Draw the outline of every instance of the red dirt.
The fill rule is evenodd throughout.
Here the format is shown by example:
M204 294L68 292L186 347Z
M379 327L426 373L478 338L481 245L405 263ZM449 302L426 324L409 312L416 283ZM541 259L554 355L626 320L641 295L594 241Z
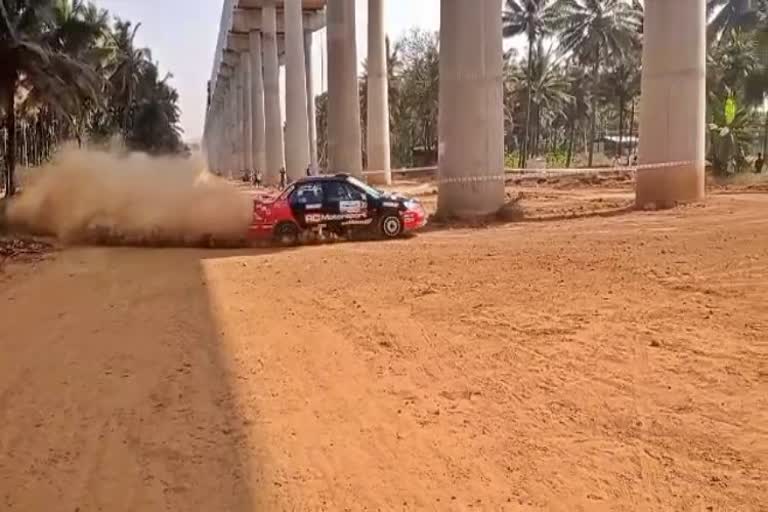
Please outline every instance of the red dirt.
M654 213L634 212L614 217L502 225L480 230L440 230L395 243L346 243L287 250L220 251L83 248L64 250L31 270L18 268L0 290L0 509L11 511L261 510L762 511L768 501L768 195L714 195L706 204ZM593 199L602 192L539 190L534 200L556 211L564 197Z

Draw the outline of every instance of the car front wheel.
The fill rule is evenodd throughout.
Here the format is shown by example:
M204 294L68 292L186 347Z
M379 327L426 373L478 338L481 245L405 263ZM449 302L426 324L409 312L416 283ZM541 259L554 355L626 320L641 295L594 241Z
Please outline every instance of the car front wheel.
M380 222L380 230L382 235L386 238L392 239L400 236L403 231L403 224L400 216L389 214L383 217Z

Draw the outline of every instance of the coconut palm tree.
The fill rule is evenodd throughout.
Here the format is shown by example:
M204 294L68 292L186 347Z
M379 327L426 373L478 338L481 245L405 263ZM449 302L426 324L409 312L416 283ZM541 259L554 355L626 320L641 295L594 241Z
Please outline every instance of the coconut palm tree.
M66 52L65 42L74 40L79 31L72 27L64 30L56 24L55 11L58 3L51 0L1 0L0 5L0 63L0 95L3 99L7 137L5 189L8 195L15 194L16 136L17 100L23 108L34 102L42 102L63 115L70 117L78 111L84 98L97 99L99 90L98 79L88 65Z
M526 65L526 69L531 71L531 75L517 78L516 82L524 88L518 94L525 95L532 113L532 127L533 131L528 150L529 155L539 155L539 143L543 134L543 128L550 125L559 115L563 113L572 98L569 92L570 86L562 65L556 58L555 52L551 49L545 50L541 39L537 44L536 51L532 54L533 62Z
M584 86L586 79L586 73L582 66L570 64L566 70L566 76L569 86L569 91L570 100L565 108L565 113L567 121L568 139L568 143L566 152L566 167L570 168L572 162L577 128L586 119L589 112L589 97L588 92Z
M758 20L759 12L757 8L752 8L756 0L707 0L707 13L709 21L708 28L708 38L712 41L720 42L725 39L736 29L750 29L754 27Z
M622 155L626 108L628 103L633 100L640 93L640 65L638 56L632 56L614 63L602 74L598 88L598 95L607 103L615 103L618 114L618 139L617 154L620 159ZM634 122L633 118L630 122L630 136L631 134L631 126Z
M730 33L726 35L722 43L710 49L708 56L708 88L711 96L723 97L729 94L736 94L743 99L748 81L758 69L760 62L758 56L756 41L753 34L734 28Z
M554 17L553 4L551 0L506 0L502 14L502 32L504 37L513 37L518 35L525 34L528 45L528 52L526 80L530 84L533 75L534 51L538 42L545 36L550 33L553 25ZM532 110L532 98L530 94L527 100L526 117L519 164L524 168L529 152L529 141Z
M572 54L583 64L591 67L592 73L591 79L593 90L591 107L588 151L589 155L589 166L593 166L594 156L594 145L598 97L596 89L598 84L601 65L623 59L629 54L637 51L642 23L642 13L638 2L629 3L624 0L558 0L556 5L558 18L557 24L560 29L560 42L562 50L568 54Z
M180 116L180 110L178 106L178 92L167 84L173 75L167 74L164 78L159 79L158 63L148 63L142 67L136 92L136 105L130 131L126 136L126 142L130 149L146 151L151 154L173 153L181 149L181 130L178 124Z
M130 122L137 90L141 76L142 70L151 60L151 55L149 50L145 48L136 48L135 39L137 31L141 26L141 22L134 25L129 21L116 19L109 46L113 53L113 60L110 65L110 71L109 82L112 88L113 95L112 102L120 119L123 136L127 137L130 127Z

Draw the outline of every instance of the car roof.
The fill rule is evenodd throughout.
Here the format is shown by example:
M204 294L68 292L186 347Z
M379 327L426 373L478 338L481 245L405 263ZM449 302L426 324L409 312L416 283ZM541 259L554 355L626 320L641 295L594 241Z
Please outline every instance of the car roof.
M308 176L297 179L293 184L298 184L311 182L318 181L333 181L346 180L351 177L349 174L341 173L337 173L339 174L327 175Z

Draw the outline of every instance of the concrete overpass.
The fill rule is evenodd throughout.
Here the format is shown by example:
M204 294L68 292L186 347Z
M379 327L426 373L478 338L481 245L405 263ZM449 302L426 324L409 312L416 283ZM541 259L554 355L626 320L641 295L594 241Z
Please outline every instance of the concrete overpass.
M211 169L224 174L259 169L269 183L276 183L282 166L293 180L317 161L313 98L307 81L311 79L307 33L327 26L328 124L329 168L362 176L362 152L355 30L355 0L225 0L211 81L204 140ZM474 216L495 212L505 201L504 185L501 0L441 0L439 159L439 189L438 212L447 216ZM642 101L637 199L639 206L654 203L659 207L704 197L706 30L705 0L645 0ZM357 0L368 2L368 163L376 182L390 181L388 107L384 15L385 0ZM281 62L286 66L286 116L285 141L280 119L278 74Z

